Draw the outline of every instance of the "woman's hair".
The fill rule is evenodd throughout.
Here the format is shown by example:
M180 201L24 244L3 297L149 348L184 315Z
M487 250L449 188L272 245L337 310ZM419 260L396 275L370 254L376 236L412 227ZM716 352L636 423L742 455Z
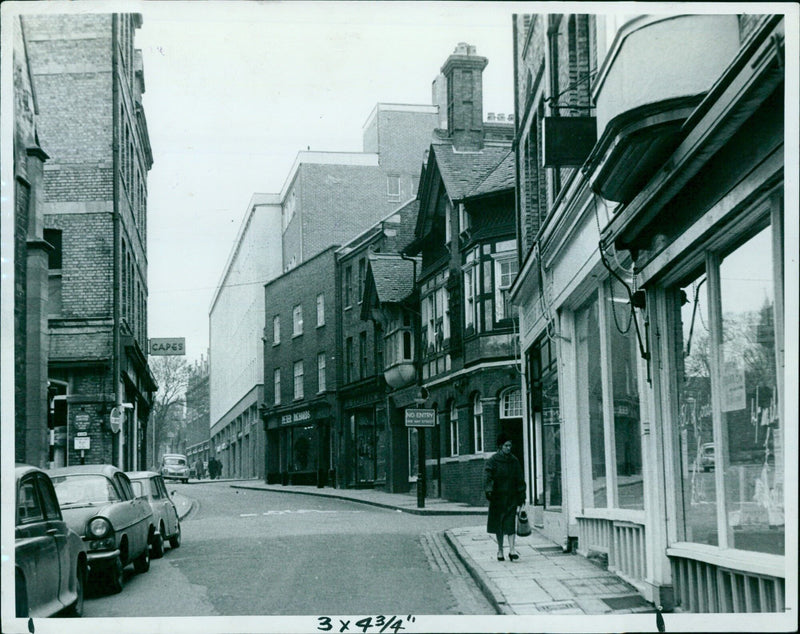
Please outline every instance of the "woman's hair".
M510 438L504 433L500 433L497 437L497 446L500 447L510 440Z

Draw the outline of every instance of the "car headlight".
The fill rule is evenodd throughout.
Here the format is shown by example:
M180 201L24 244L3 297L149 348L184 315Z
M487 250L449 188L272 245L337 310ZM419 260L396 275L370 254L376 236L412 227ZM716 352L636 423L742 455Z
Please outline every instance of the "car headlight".
M91 538L101 538L105 537L112 532L112 528L109 522L104 518L98 517L92 519L89 523L88 528Z

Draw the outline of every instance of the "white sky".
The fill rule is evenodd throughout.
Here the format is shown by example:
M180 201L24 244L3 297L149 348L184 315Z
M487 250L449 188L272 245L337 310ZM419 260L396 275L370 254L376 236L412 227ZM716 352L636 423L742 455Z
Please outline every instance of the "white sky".
M141 6L144 26L137 32L135 46L143 51L146 92L143 98L155 163L148 177L149 337L186 337L188 360L198 359L208 346L208 307L253 192L279 192L299 150L362 151L362 126L377 102L431 104L431 83L449 54L461 40L477 46L477 53L490 59L484 74L484 112L513 113L512 4L442 3L279 3L234 2L228 3L147 3Z

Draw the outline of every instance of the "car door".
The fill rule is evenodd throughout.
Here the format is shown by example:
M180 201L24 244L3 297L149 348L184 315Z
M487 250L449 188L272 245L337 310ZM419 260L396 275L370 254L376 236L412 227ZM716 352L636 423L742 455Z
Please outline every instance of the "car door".
M17 509L15 539L15 547L17 562L25 576L29 615L34 616L50 615L58 609L59 575L58 553L55 538L48 528L44 515L36 484L35 473L31 473L21 479L17 493Z
M58 554L59 583L57 595L62 606L69 605L74 599L74 588L70 588L72 564L68 541L69 529L63 519L57 499L50 480L43 474L38 474L36 478L37 488L42 505L46 524L46 531L54 538Z
M147 520L152 513L148 501L144 498L137 498L134 494L130 481L124 473L118 471L114 476L115 484L122 493L122 498L127 508L126 513L130 547L130 558L136 558L144 549L149 547L147 536L148 530Z
M176 508L167 490L166 485L162 477L158 476L154 478L154 479L165 505L165 515L166 531L168 536L174 536L178 530L178 517Z

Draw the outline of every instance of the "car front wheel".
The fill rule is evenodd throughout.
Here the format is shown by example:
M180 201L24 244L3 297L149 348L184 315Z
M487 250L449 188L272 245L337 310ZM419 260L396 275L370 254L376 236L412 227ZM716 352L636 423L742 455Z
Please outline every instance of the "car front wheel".
M180 547L181 541L181 529L180 524L178 524L176 534L169 538L171 548L175 549Z
M157 534L153 534L152 542L151 546L152 550L151 556L156 559L163 557L164 553L164 529L163 524L160 527L160 532Z
M106 572L107 586L112 594L116 594L122 591L124 583L124 568L120 556L117 556L114 560L112 564Z

